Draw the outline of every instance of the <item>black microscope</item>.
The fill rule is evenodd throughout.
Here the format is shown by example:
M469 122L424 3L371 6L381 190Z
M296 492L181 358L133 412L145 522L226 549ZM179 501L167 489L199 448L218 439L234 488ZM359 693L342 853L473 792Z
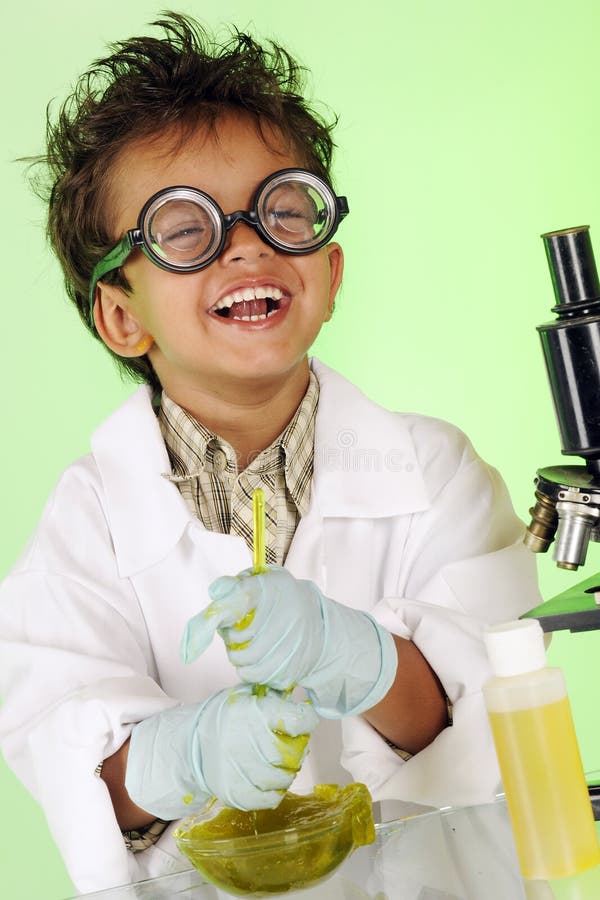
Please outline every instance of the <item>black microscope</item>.
M539 469L535 479L535 505L530 511L532 517L525 536L525 543L533 552L545 552L554 541L553 557L559 567L576 571L585 561L589 540L600 542L600 286L588 226L542 234L557 304L552 309L557 319L538 327L560 433L563 454L583 457L585 465L558 465ZM527 613L539 619L545 632L560 630L581 631L600 628L600 572Z

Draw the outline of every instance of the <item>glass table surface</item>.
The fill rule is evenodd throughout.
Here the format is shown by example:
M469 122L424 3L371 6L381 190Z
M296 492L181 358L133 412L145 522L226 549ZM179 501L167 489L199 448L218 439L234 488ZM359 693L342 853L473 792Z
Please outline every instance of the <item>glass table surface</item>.
M502 796L494 802L478 806L438 810L378 824L375 843L358 849L326 880L308 889L266 895L273 898L284 897L293 900L600 900L600 866L571 878L549 881L524 881L520 875L506 804ZM81 896L94 900L228 900L232 895L207 883L195 869L185 871Z

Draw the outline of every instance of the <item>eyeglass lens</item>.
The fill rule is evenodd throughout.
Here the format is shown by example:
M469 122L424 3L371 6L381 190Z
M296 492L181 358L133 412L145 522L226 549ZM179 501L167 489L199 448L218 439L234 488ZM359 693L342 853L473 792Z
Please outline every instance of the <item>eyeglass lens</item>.
M270 236L280 243L294 247L309 246L319 240L326 224L327 216L323 215L326 204L320 192L311 186L290 180L279 184L266 191L260 199L257 212L261 223Z
M215 232L213 217L210 216L207 205L202 202L185 199L174 198L167 201L153 213L150 220L148 230L154 252L168 261L180 264L191 264L204 257L214 242Z

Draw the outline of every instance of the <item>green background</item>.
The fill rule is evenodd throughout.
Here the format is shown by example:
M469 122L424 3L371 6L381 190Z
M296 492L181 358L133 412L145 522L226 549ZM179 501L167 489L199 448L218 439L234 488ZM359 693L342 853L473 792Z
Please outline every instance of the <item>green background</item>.
M451 419L469 434L479 452L505 474L518 513L525 519L533 499L532 479L538 467L561 462L559 441L535 326L551 318L553 296L539 233L588 223L600 249L600 57L600 5L597 0L472 0L394 0L352 5L344 0L279 4L267 0L179 3L178 7L214 26L229 22L286 43L312 71L311 92L340 115L336 172L337 188L349 197L352 212L339 233L348 258L345 281L333 320L319 337L316 352L384 405ZM9 5L2 18L2 293L0 374L4 387L0 474L2 517L0 576L7 571L24 544L61 469L87 449L90 431L133 389L121 381L109 359L83 330L64 296L59 269L45 246L42 206L30 193L19 158L42 150L46 102L63 98L76 75L113 40L144 32L162 6L140 0L34 2ZM0 894L12 900L60 900L72 889L39 809L0 760ZM595 689L598 685L597 634L556 636L550 658L565 669L586 769L600 768ZM594 544L579 576L557 570L548 555L538 560L543 594L547 598L600 569L600 549Z

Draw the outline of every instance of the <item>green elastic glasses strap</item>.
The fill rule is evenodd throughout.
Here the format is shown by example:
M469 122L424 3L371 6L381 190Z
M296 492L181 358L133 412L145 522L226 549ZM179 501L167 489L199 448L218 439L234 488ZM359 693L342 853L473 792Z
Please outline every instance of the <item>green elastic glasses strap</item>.
M96 286L103 276L109 272L122 266L134 248L137 244L136 238L138 233L136 229L128 232L123 238L94 268L90 282L89 297L89 321L93 330L95 327L93 312Z

